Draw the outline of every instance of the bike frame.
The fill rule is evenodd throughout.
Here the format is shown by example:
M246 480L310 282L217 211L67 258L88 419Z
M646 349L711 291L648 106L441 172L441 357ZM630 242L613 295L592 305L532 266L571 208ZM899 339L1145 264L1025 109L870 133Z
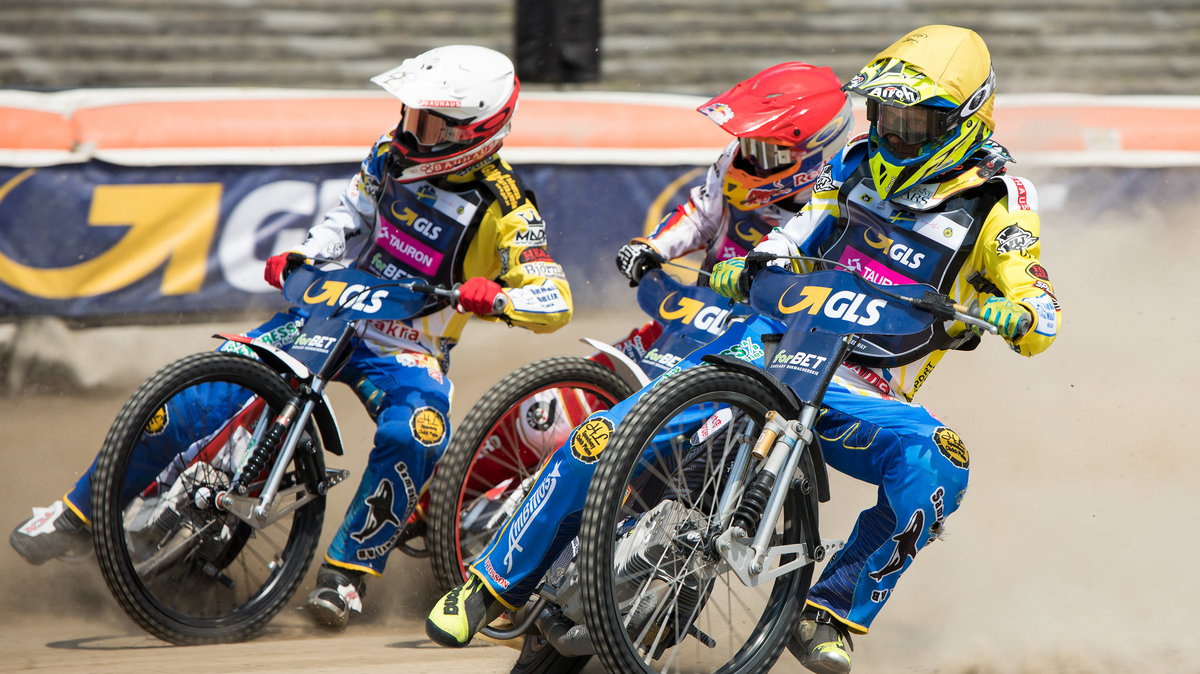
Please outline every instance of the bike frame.
M295 341L285 349L240 335L217 335L246 345L268 365L294 382L295 393L271 423L256 429L252 447L234 477L230 490L216 494L215 505L258 529L266 526L316 498L349 476L348 471L327 469L325 476L308 476L313 484L292 486L282 493L301 495L283 508L275 509L282 481L309 422L316 416L318 429L331 452L342 454L341 436L325 389L349 358L363 320L392 320L409 318L425 307L430 293L455 300L457 292L410 280L392 283L353 269L320 270L306 265L290 273L284 286L284 297L305 311L306 319ZM256 497L247 496L248 483L261 469L249 458L256 452L266 452L271 468Z

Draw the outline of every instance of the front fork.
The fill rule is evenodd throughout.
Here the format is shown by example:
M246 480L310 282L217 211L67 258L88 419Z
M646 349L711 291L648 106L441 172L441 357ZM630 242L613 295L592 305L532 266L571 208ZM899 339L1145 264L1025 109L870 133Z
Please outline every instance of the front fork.
M812 405L804 405L797 420L786 420L774 413L768 417L756 448L768 447L765 460L751 482L740 495L740 502L727 527L716 539L716 550L746 586L756 586L824 558L827 553L842 547L843 541L824 541L812 548L806 543L779 545L771 544L789 492L803 456L813 439L812 429L819 409ZM815 488L806 475L798 486L801 490ZM726 495L735 493L736 483L731 480ZM794 557L787 563L779 563L786 554ZM748 456L756 453L747 447L742 449Z
M219 492L214 501L218 509L227 511L256 528L264 528L323 494L331 486L347 477L347 471L327 471L315 494L304 484L295 484L281 491L281 484L316 405L316 398L303 399L295 395L269 425L261 421L256 427L247 460L238 468L229 490ZM256 497L246 495L254 485L249 482L262 472L269 461L271 468ZM279 496L298 495L296 499L287 501L286 506L278 509L273 508ZM313 381L314 393L319 395L319 386L325 382ZM273 446L279 446L278 452L271 451Z
M717 551L739 578L748 586L755 586L821 560L829 553L842 547L844 540L822 540L817 544L815 532L809 538L815 544L803 543L771 546L772 539L789 493L796 486L806 493L817 486L811 483L812 476L801 475L799 485L793 484L805 452L810 451L815 438L814 430L820 411L819 404L838 366L853 348L858 339L847 335L841 341L817 387L816 403L803 403L795 420L785 419L775 411L769 412L752 449L744 441L735 460L734 469L721 500L721 522L725 529L716 539ZM750 458L758 460L760 467L751 482L742 490L742 473ZM779 563L786 554L794 557L787 563ZM735 512L732 505L736 500L738 504Z

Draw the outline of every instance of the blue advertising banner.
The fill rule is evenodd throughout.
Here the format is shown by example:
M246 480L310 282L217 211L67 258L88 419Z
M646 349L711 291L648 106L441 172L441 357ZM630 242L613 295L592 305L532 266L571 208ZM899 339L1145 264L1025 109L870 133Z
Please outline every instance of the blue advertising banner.
M275 310L285 305L278 291L261 280L265 258L300 243L309 227L334 205L357 163L290 166L124 166L92 159L81 163L32 168L0 168L0 320L45 314L95 324L155 321L202 320L205 314ZM550 253L564 266L580 307L632 306L636 298L612 262L617 249L686 197L686 191L701 180L704 168L692 165L516 164L516 171L533 191L547 224ZM1153 220L1165 218L1163 208L1200 188L1200 169L1183 167L1155 169L1077 168L1025 173L1038 186L1044 229L1064 217L1084 222L1129 212Z
M261 280L265 258L300 243L308 229L333 205L358 165L127 167L93 160L79 164L25 169L0 167L0 317L49 315L98 323L180 318L209 313L276 309L284 305L279 292ZM529 165L517 170L535 194L548 226L549 251L566 269L579 305L602 303L606 288L623 287L631 304L634 300L625 281L619 278L612 261L617 248L642 231L650 210L673 206L700 174L695 167Z

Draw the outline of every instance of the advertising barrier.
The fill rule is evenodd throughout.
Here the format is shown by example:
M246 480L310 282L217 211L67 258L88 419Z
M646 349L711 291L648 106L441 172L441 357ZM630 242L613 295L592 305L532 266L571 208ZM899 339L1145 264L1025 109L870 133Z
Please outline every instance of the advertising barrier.
M279 293L262 281L263 260L300 242L306 230L331 207L374 139L396 123L398 103L387 97L360 93L254 90L104 90L0 94L0 319L47 314L86 323L178 320L206 314L281 308ZM590 94L551 95L525 94L503 153L535 195L548 225L549 251L564 265L580 306L601 304L614 289L626 286L611 261L618 246L650 227L682 198L730 138L695 110L705 99L670 95ZM1099 209L1111 199L1159 201L1194 191L1200 180L1200 100L1049 96L999 100L997 138L1008 145L1025 169L1061 168L1057 201L1074 209ZM1118 191L1095 189L1103 184L1137 187ZM860 111L856 131L867 128Z

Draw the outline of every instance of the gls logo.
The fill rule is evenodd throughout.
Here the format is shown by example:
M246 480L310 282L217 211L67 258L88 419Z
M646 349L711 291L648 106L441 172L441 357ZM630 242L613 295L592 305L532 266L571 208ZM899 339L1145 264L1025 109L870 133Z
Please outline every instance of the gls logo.
M427 218L420 216L408 207L404 208L402 213L396 213L396 204L394 203L390 206L391 214L395 217L397 221L403 223L426 239L432 241L436 241L441 234L442 230L441 226L435 224Z
M884 252L887 257L911 269L919 269L926 255L904 244L897 243L892 239L876 232L869 228L864 230L864 240L868 246Z
M792 285L778 299L778 310L785 315L806 311L811 315L816 315L819 310L827 317L867 326L873 325L880 320L880 311L888 304L884 299L873 299L868 301L866 295L846 290L833 293L832 288L819 286L806 286L800 290L801 300L793 304L785 304L785 300L796 285Z
M388 295L388 291L383 289L377 289L368 293L368 287L360 284L348 284L344 282L326 280L321 283L321 290L314 296L313 291L317 282L307 288L303 297L304 302L308 304L327 304L331 306L345 306L354 310L366 313L374 313L382 309L382 302Z
M706 306L702 301L687 297L678 297L676 309L667 310L668 302L678 293L672 292L661 303L659 309L659 316L667 321L682 319L683 324L690 324L714 335L722 335L724 322L730 312L715 306Z

